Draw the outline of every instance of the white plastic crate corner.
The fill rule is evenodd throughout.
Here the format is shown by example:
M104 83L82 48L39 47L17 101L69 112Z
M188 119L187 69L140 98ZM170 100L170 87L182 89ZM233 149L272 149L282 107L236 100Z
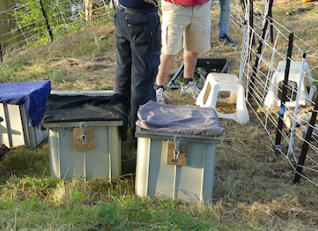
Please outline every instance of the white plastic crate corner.
M34 148L38 145L45 139L46 139L48 134L47 130L42 130L36 127L29 126L29 117L24 106L12 105L10 104L0 103L0 117L4 118L0 125L0 143L4 144L9 147L13 147L25 145L30 148Z
M136 133L138 138L137 155L136 180L135 186L137 195L142 197L153 196L165 197L174 199L176 198L184 200L191 203L196 202L210 203L213 194L214 178L214 173L216 158L216 144L220 142L220 137L191 136L167 134L164 133L158 134L143 130Z

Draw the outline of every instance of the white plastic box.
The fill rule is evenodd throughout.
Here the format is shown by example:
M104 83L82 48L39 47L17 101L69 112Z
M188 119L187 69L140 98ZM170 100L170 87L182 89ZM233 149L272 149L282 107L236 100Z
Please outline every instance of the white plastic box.
M87 179L104 178L108 178L110 179L121 175L121 139L118 127L123 125L123 121L97 121L95 122L75 122L53 123L46 123L45 127L49 129L50 163L52 177L58 178L69 179L73 177L82 177Z
M163 133L160 134L145 130L141 130L136 133L138 140L136 176L136 194L141 197L152 196L166 197L174 199L176 198L184 200L188 202L199 202L210 203L213 193L215 164L216 160L216 144L220 142L220 137L191 136ZM171 150L173 154L179 154L178 158L171 158Z
M0 123L0 143L4 144L8 147L14 147L24 145L26 145L30 148L34 148L40 144L47 136L47 130L42 130L36 127L29 126L29 118L26 112L26 108L22 106L0 103L0 116L5 120Z
M110 179L121 175L121 138L119 132L119 126L123 125L123 121L95 121L93 122L73 122L51 123L46 123L45 125L49 130L50 162L51 176L57 178L69 179L73 177L82 177L87 179L104 178ZM92 135L94 145L87 148L83 147L74 147L74 128L81 130L80 127L85 127L93 132L87 135L89 140ZM68 91L52 90L51 94L67 96L85 95L90 96L111 96L115 92L106 90L98 91L95 90L91 91L67 90Z

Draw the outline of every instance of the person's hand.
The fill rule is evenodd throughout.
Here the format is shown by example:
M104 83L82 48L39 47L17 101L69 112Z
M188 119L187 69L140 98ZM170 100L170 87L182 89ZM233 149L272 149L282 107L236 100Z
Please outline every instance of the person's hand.
M157 7L158 7L158 1L156 0L143 0L147 3L152 4Z

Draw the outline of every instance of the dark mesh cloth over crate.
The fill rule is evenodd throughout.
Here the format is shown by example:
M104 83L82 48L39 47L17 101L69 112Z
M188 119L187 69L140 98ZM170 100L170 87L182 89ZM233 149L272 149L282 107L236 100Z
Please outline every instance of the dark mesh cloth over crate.
M139 119L136 123L138 127L148 130L156 132L172 133L177 134L188 135L211 136L219 136L223 134L224 130L221 126L217 115L214 109L210 108L204 108L185 106L168 105L164 104L157 103L153 101L149 101L149 102L139 108L138 117Z
M43 124L50 123L72 122L91 121L123 121L123 125L120 129L121 135L125 139L128 125L128 106L125 102L125 97L119 94L115 94L111 96L90 96L78 95L74 96L56 95L50 95L49 99L48 99L45 113L43 119Z

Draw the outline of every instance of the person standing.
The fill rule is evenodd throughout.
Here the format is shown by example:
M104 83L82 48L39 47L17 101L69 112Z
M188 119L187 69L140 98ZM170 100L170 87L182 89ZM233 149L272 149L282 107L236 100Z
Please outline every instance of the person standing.
M115 7L116 48L117 58L116 76L114 84L114 92L124 95L130 106L130 115L131 117L130 124L132 136L134 137L137 117L137 113L139 106L144 104L150 100L156 100L156 96L154 88L154 83L160 61L160 19L158 13L157 0L117 0Z
M198 55L206 52L210 50L210 42L211 20L210 18L211 0L162 0L162 46L160 60L161 60L155 86L156 90L157 102L164 103L164 85L172 67L175 56L179 53L182 47L182 39L183 41L183 47L184 77L183 86L181 89L181 94L192 94L194 97L198 95L199 90L193 81L193 76L197 61Z
M219 31L219 41L224 43L229 46L236 46L236 43L230 38L228 34L229 30L229 26L231 13L231 6L232 0L219 0L220 4L220 13L218 25Z

